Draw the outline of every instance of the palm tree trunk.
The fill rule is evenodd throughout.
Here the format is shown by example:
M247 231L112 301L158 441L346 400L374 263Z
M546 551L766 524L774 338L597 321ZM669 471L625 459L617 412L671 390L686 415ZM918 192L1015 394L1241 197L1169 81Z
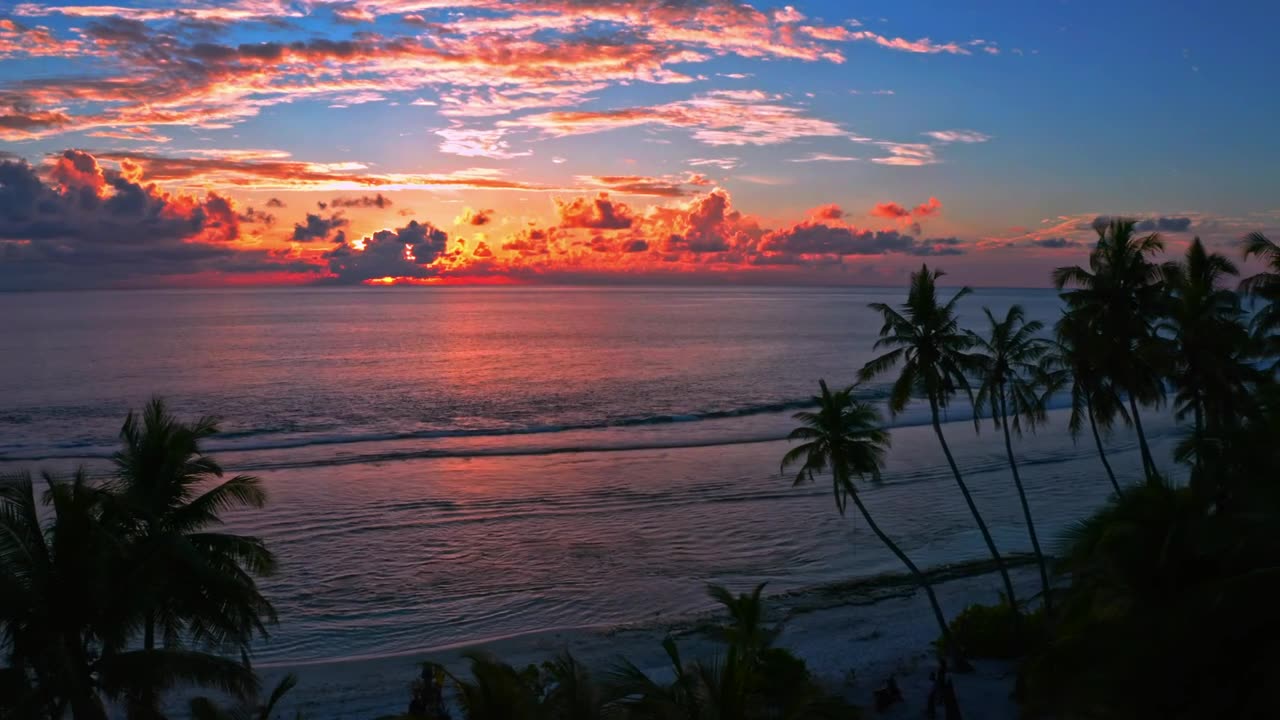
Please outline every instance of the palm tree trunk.
M1134 395L1130 391L1129 396L1129 403L1140 447L1140 450L1147 481L1150 484L1154 483L1156 478L1155 465L1150 452L1142 425L1138 408Z
M1023 512L1032 546L1037 562L1042 585L1043 602L1046 612L1052 613L1052 602L1051 589L1047 567L1038 539L1029 505L1016 463L1011 442L1006 401L1003 388L1000 388L1000 408L1001 416L1000 421L1003 431L1007 454L1012 474Z
M1100 459L1107 473L1109 479L1117 495L1120 495L1121 490L1113 470L1105 454L1104 448L1092 409L1091 403L1086 399L1086 409L1092 432Z
M927 578L907 555L885 534L874 520L860 498L859 494L855 492L852 496L854 502L868 526L881 542L903 563L926 594L939 627L944 644L948 649L956 669L967 666L967 662L963 658L962 649L953 641L947 621L931 584Z
M1007 568L982 517L956 464L941 428L937 398L930 396L930 403L933 428L958 486L992 556L1002 577L1009 603L1016 616L1018 607L1014 590Z

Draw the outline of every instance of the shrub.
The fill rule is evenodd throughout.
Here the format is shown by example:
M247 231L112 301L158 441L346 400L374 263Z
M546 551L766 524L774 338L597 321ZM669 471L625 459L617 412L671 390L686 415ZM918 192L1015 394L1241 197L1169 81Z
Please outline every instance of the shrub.
M962 655L973 658L1011 659L1023 656L1039 645L1045 635L1045 620L1043 608L1024 614L1020 618L1016 617L1012 608L1003 602L997 605L972 604L961 612L949 625L953 640L959 644ZM936 643L940 651L945 654L950 651L942 638Z

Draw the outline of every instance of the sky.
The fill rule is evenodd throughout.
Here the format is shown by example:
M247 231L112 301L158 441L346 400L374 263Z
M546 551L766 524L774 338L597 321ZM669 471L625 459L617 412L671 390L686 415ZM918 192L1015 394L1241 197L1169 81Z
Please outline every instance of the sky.
M895 285L923 262L946 269L949 282L985 286L1046 287L1051 268L1085 261L1097 217L1132 216L1176 253L1198 234L1214 249L1237 256L1237 239L1251 230L1280 236L1280 97L1273 74L1280 65L1280 4L1264 2L1001 0L954 2L798 0L789 5L737 0L144 0L115 4L0 2L0 289L320 284L611 283L715 283Z

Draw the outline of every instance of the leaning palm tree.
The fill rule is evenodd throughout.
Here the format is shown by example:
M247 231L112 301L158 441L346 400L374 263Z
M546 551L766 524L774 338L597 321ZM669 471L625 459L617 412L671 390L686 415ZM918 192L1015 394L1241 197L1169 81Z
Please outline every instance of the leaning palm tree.
M1057 268L1051 276L1058 291L1072 284L1077 288L1060 294L1071 313L1090 326L1102 342L1098 358L1102 372L1127 395L1130 414L1137 434L1144 471L1149 482L1153 482L1158 474L1141 421L1138 405L1158 405L1162 400L1160 354L1155 342L1154 323L1163 312L1164 292L1160 267L1147 258L1164 249L1159 234L1135 237L1136 222L1128 219L1114 219L1094 224L1099 239L1089 258L1089 268L1074 266Z
M141 593L143 649L156 648L158 632L166 646L178 646L184 637L199 644L245 652L255 633L266 636L266 623L275 621L275 610L258 589L254 578L269 575L275 568L274 557L258 538L213 531L222 523L221 512L240 507L261 508L267 498L257 478L241 475L222 481L223 469L200 449L201 442L219 431L216 419L204 416L190 425L175 418L160 398L150 400L140 417L130 411L121 430L122 449L113 456L118 478L112 487L131 528L136 564L131 580Z
M1087 419L1098 455L1116 495L1121 492L1114 470L1107 458L1100 431L1109 431L1118 417L1128 426L1130 420L1119 393L1101 369L1098 357L1100 340L1080 315L1064 312L1055 325L1055 338L1053 351L1041 362L1046 371L1056 376L1055 384L1070 384L1071 407L1068 428L1073 438L1078 438Z
M926 397L930 408L932 426L957 484L1001 575L1008 602L1015 612L1018 606L1011 578L989 530L976 505L950 450L941 426L941 411L948 406L952 397L963 390L972 400L972 392L965 374L974 369L974 360L968 353L974 343L974 339L960 328L955 312L958 301L972 291L964 286L945 304L939 304L935 283L944 273L931 270L925 265L912 275L908 297L900 312L887 304L874 302L870 307L880 313L884 320L875 349L892 348L889 352L868 362L860 371L860 380L869 380L890 371L901 363L902 369L891 388L888 405L892 415L903 411L914 395Z
M1003 320L997 320L988 307L983 310L989 324L989 335L985 337L972 333L980 383L974 410L986 407L997 427L1003 431L1005 449L1041 578L1043 600L1046 610L1052 612L1052 601L1048 570L1014 454L1011 433L1021 434L1024 424L1031 430L1047 419L1046 406L1048 398L1056 389L1057 381L1052 374L1044 372L1040 363L1050 348L1047 341L1037 336L1044 325L1038 321L1026 321L1024 308L1015 304L1009 308Z
M869 478L878 481L890 440L879 413L872 405L853 398L854 386L833 392L820 380L821 395L813 397L817 410L797 412L793 417L802 424L789 433L788 440L804 442L790 449L782 459L782 470L785 474L790 467L800 466L794 481L795 485L813 481L817 473L830 471L837 510L843 515L850 499L876 537L903 563L927 596L947 648L955 649L945 617L929 580L906 554L877 524L866 507L854 482L854 478Z

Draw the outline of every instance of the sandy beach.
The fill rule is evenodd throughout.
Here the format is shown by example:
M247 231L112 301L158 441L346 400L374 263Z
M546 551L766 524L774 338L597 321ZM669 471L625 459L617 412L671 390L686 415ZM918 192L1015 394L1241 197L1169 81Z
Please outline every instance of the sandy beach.
M925 598L907 579L896 574L769 597L769 621L782 623L784 629L778 642L804 659L821 681L859 705L870 706L873 692L894 674L906 698L880 717L903 718L923 716L934 659L931 644L938 634ZM676 638L684 656L693 658L713 656L718 647L704 630L713 616L699 615L624 627L559 629L396 656L311 664L259 667L268 689L286 672L296 672L300 682L282 706L288 715L296 710L315 720L364 720L405 711L418 663L428 659L445 664L452 671L466 673L465 652L476 649L491 652L515 666L541 662L566 649L599 674L624 657L660 677L668 663L659 644L668 633ZM974 673L954 676L965 717L972 720L1003 720L1018 717L1011 696L1013 679L1009 663L978 661ZM990 603L997 598L998 577L987 568L959 566L937 572L936 591L946 612L952 616L973 602ZM1029 598L1037 588L1034 569L1024 564L1011 571L1020 590Z

